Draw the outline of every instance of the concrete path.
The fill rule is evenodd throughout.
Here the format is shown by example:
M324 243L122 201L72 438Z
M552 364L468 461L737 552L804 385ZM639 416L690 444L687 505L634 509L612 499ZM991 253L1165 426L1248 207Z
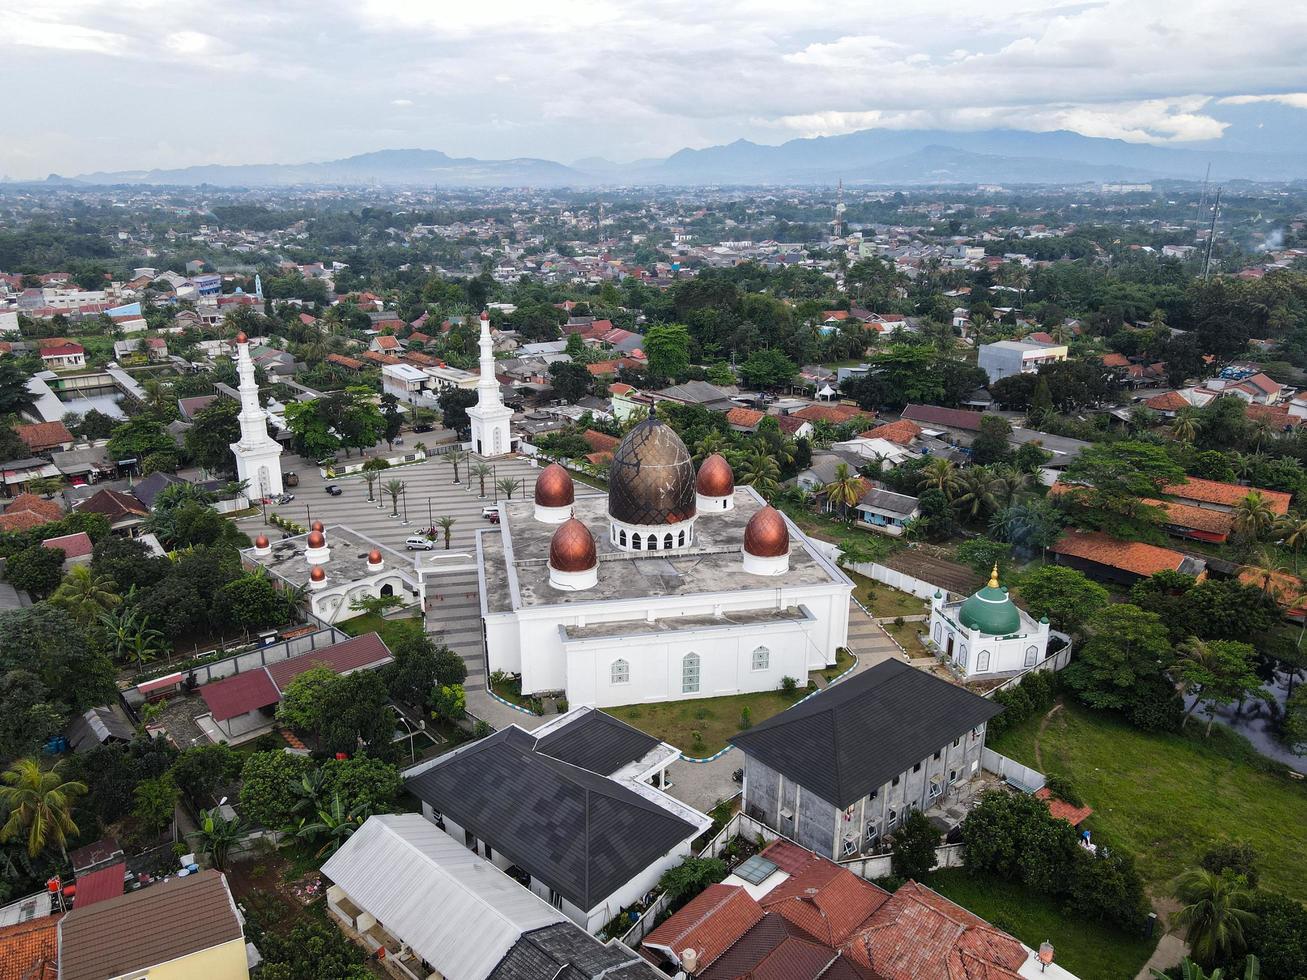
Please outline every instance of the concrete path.
M1168 933L1162 937L1156 949L1144 966L1136 976L1136 980L1152 980L1152 969L1164 971L1181 963L1189 952L1189 948L1182 938L1174 934Z
M667 772L672 786L666 791L672 796L705 813L711 810L718 802L731 798L741 790L741 785L732 780L732 773L744 765L743 752L733 748L719 758L707 763L692 763L683 761L674 762Z
M850 607L848 637L848 647L859 659L859 670L866 669L889 659L902 658L902 654L897 646L873 618L867 615L856 602L850 601Z

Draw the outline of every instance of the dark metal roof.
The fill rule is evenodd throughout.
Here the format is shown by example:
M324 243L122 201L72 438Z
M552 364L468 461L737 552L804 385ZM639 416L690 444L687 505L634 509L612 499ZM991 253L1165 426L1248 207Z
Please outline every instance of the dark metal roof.
M524 934L489 975L487 980L592 980L598 978L628 980L656 980L662 976L628 948L618 942L606 945L568 921L545 927Z
M1000 713L1002 706L900 661L889 660L840 683L735 737L735 746L837 807L845 807L870 793L949 742Z
M606 713L592 709L583 709L581 715L559 729L539 738L536 749L551 757L602 775L610 775L629 763L641 758L659 744L659 740L630 726Z
M609 778L549 757L536 749L536 738L516 727L509 727L449 756L407 781L407 789L438 812L443 813L582 909L589 910L682 841L696 834L696 826Z

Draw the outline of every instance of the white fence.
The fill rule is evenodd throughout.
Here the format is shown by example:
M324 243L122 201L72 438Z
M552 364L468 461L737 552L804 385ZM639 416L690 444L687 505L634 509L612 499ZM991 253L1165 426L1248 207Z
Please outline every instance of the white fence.
M1065 641L1064 646L1054 655L1010 678L985 693L984 697L991 697L999 691L1019 685L1028 674L1038 671L1061 671L1071 660L1072 646L1070 639L1063 634L1054 634L1062 637Z
M1032 794L1045 786L1045 778L1043 774L986 747L982 749L981 764L984 769L999 776L1016 788Z
M874 562L848 564L842 567L925 600L931 599L937 591L948 592L941 587ZM831 561L838 563L841 552L839 545L817 539L808 540Z
M892 856L887 854L842 860L836 863L868 881L892 875ZM964 862L964 846L960 844L942 846L936 849L936 859L935 868L961 867Z

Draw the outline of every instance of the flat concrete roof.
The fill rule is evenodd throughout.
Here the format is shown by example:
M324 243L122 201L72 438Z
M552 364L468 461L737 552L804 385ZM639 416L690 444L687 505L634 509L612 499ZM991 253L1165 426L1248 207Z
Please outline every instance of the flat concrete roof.
M741 549L746 523L766 503L748 487L736 488L732 511L701 513L696 522L696 544L688 549L627 553L610 542L606 494L577 496L573 512L593 533L599 562L597 586L579 592L556 591L549 583L548 555L550 541L557 526L536 521L532 498L500 502L501 529L480 531L487 612L505 612L514 609L660 596L691 595L830 584L852 584L842 572L808 545L801 532L789 523L791 542L789 571L779 576L753 576L743 572Z
M325 527L324 535L329 552L329 560L323 567L328 588L360 580L376 573L367 570L367 556L373 548L379 549L383 555L384 570L397 572L416 585L415 565L412 559L341 525ZM287 581L297 585L308 585L312 567L306 559L307 538L307 534L286 539L271 539L271 554L260 556L251 548L241 552L243 558L259 563Z

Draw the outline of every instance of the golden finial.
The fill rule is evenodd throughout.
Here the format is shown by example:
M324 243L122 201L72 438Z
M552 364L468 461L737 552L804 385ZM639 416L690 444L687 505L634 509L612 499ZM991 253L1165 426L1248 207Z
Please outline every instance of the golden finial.
M999 569L997 561L993 567L990 580L988 586L990 588L999 588Z

